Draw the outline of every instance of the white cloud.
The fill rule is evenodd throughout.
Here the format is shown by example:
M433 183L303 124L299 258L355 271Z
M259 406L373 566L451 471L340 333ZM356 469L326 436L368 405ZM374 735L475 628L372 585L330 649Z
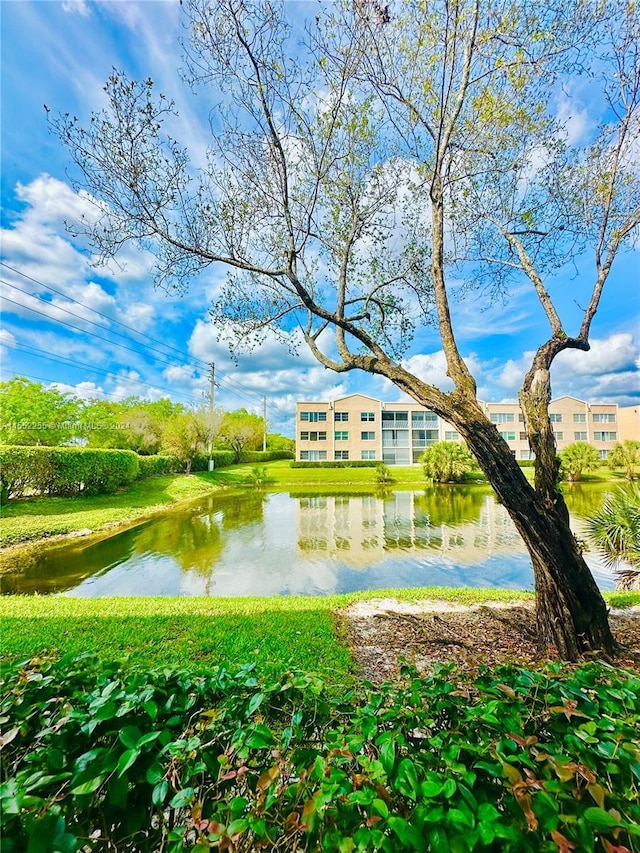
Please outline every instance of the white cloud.
M90 14L89 4L85 0L65 0L67 1L62 3L62 8L65 13L78 14L84 17L88 17Z
M9 331L5 329L0 329L0 354L3 358L7 356L8 352L7 345L15 344L16 340L15 336Z
M628 332L618 332L601 339L593 338L590 351L568 350L561 353L554 362L551 369L553 397L567 395L594 402L617 402L622 405L631 405L640 394L640 343ZM508 361L495 377L496 386L514 398L531 363L534 353L530 351L524 353L520 359Z
M565 87L556 107L556 116L563 126L565 139L570 146L584 141L593 129L593 121L587 109L573 91Z

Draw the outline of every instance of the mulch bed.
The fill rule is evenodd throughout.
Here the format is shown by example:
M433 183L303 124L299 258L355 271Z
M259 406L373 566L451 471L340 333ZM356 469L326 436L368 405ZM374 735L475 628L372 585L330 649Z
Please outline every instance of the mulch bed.
M342 613L349 645L365 679L376 683L396 678L403 663L411 663L422 673L428 673L437 662L454 662L464 669L474 670L483 665L490 667L501 663L515 663L527 666L538 666L542 661L535 640L535 619L532 605L525 604L513 606L483 605L468 607L453 607L441 602L425 602L418 604L404 604L392 599L356 603ZM610 623L615 636L627 648L615 661L615 665L640 672L640 607L611 612Z

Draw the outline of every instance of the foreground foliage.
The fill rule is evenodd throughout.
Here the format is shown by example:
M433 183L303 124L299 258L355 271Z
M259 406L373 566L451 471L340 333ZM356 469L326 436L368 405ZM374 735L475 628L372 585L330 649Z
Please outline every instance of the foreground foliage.
M640 849L640 752L638 745L640 678L598 663L567 671L556 665L538 673L511 666L477 673L474 678L444 666L425 679L407 670L402 685L366 686L335 700L314 676L288 673L272 681L259 680L251 663L233 674L220 667L205 675L167 669L150 672L81 656L53 663L35 659L4 669L1 714L4 731L2 800L3 851L146 851L229 850L422 851L432 850L601 851L621 853Z

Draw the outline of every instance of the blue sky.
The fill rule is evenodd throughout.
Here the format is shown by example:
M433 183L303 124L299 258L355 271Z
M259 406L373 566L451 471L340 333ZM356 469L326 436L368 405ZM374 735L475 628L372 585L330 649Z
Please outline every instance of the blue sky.
M207 362L216 361L217 402L227 410L243 406L259 413L266 395L270 428L293 436L295 403L299 399L330 399L357 391L392 401L400 394L385 381L355 373L336 375L318 365L303 348L296 358L273 339L234 365L207 319L207 307L221 273L206 273L182 299L153 288L150 257L132 247L126 248L119 267L95 268L84 246L67 233L63 221L81 213L87 203L70 187L68 154L47 128L44 103L54 112L68 112L84 118L104 103L103 86L113 66L141 79L151 75L161 91L175 99L179 106L181 141L201 146L207 115L198 115L198 102L185 89L179 78L181 17L179 1L81 0L4 0L0 4L2 31L2 285L4 297L0 342L2 349L2 380L21 374L84 396L117 399L132 393L155 399L167 395L183 403L200 401L207 386ZM559 357L552 373L554 396L569 394L585 399L632 404L640 401L640 249L618 257L593 326L590 353L568 352ZM452 307L462 352L477 377L480 397L489 400L515 399L529 353L546 335L545 320L526 289L521 289L507 307L486 305L474 294ZM590 276L590 259L585 257L552 284L571 333L577 331L579 304ZM409 368L447 388L443 354L433 333L419 333L407 358ZM577 89L560 104L573 132L580 133L591 120L587 93Z

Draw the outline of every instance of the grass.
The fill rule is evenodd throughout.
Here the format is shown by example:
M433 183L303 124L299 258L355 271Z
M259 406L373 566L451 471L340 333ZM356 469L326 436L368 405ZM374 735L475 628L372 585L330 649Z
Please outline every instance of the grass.
M123 525L165 510L181 502L197 499L218 489L219 485L207 471L189 476L181 475L164 476L140 481L116 494L70 498L48 497L37 497L11 501L3 507L0 522L0 546L5 547L43 538L87 531L97 532L118 525Z
M106 660L126 659L150 667L187 664L203 669L216 663L226 663L235 669L244 663L256 661L261 672L276 676L290 669L321 673L334 684L350 682L352 675L352 662L335 613L352 602L391 597L410 603L428 599L468 605L490 601L511 602L531 599L533 594L511 590L489 589L456 589L434 587L421 589L387 590L326 597L216 598L122 598L88 599L58 597L20 596L0 598L0 625L2 629L2 659L10 660L91 652ZM640 604L640 592L604 594L611 607L627 607Z

